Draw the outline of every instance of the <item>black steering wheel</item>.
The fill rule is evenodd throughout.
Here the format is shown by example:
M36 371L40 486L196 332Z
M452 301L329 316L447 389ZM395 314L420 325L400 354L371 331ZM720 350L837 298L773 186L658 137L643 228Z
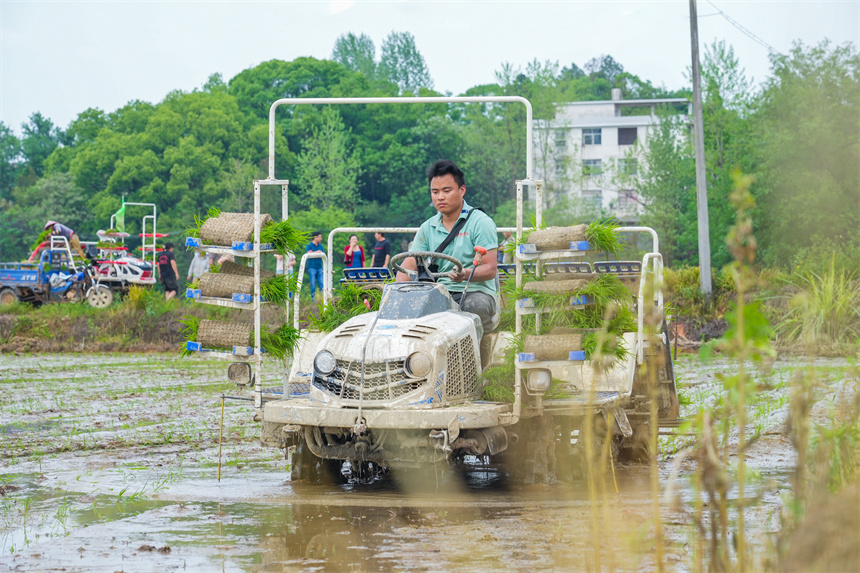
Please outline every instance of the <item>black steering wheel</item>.
M455 271L459 273L463 271L463 265L459 260L452 256L443 253L427 251L408 251L394 255L390 260L389 267L399 272L408 274L407 269L403 268L399 263L403 260L410 257L415 257L420 279L421 275L425 273L435 281L440 277L447 276L449 273L432 272L426 269L424 261L425 258L442 259L454 264Z

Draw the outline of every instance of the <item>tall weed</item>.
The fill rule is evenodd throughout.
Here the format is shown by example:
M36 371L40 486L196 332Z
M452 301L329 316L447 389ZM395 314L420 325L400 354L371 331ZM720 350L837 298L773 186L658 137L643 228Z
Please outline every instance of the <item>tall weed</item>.
M798 289L788 300L788 311L778 328L778 332L789 342L797 342L812 350L838 349L844 343L856 343L860 337L860 282L856 277L856 272L849 272L843 269L837 270L834 256L828 269L820 274L813 271L795 273L789 280L791 285Z

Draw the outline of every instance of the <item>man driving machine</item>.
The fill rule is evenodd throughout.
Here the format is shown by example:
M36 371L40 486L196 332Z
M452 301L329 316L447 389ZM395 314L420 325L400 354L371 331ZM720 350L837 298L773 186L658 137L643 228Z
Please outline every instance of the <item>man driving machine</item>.
M466 190L464 174L451 160L439 160L428 169L428 178L431 198L438 213L423 223L415 236L409 252L432 251L448 254L462 263L462 269L458 273L453 262L443 259L436 259L439 273L448 273L438 278L437 282L444 284L462 310L475 314L480 318L485 334L490 333L497 324L496 299L497 249L498 243L496 226L492 219L480 210L472 208L464 201ZM415 258L406 258L401 266L411 271L417 271ZM484 252L485 248L486 252L477 267L472 263L477 252ZM396 281L412 280L407 274L398 271ZM463 301L463 292L468 288Z

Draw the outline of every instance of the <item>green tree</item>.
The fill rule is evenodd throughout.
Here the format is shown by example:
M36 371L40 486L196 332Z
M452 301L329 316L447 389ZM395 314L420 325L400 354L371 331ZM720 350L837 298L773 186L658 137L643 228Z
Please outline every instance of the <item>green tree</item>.
M21 167L19 160L21 149L21 142L6 125L0 122L0 201L10 198Z
M38 112L34 112L29 118L29 122L22 124L23 136L21 143L21 149L24 157L29 167L37 176L41 176L43 172L43 163L52 152L59 146L60 132L54 125L52 121Z
M724 239L735 218L729 200L733 186L732 171L737 168L747 174L754 174L758 168L760 140L750 121L754 97L750 85L732 49L720 41L706 47L702 66L704 135L711 257L714 268L719 268L732 261ZM660 125L649 135L648 148L644 155L645 170L635 187L645 204L643 223L656 228L661 238L661 249L668 264L677 265L698 265L698 233L695 166L692 135L670 108L660 113Z
M371 38L365 34L357 36L350 32L338 37L333 48L332 60L340 64L346 69L361 73L369 79L373 79L376 73L375 46Z
M858 206L860 151L860 60L856 47L850 44L835 46L826 41L813 47L797 42L787 54L771 55L772 75L766 83L758 116L763 137L762 193L758 199L763 223L759 235L762 256L768 264L795 265L801 257L830 259L833 254L856 265L860 242L860 210Z
M399 87L401 93L419 94L420 88L433 89L433 82L429 70L423 57L417 48L412 34L408 32L391 32L384 41L381 47L380 61L378 67L379 76L388 80Z
M325 210L335 205L351 209L358 199L358 178L361 172L358 160L350 150L347 143L349 135L338 112L333 107L325 107L322 113L322 126L314 129L304 144L302 153L298 157L297 166L300 194L305 204Z

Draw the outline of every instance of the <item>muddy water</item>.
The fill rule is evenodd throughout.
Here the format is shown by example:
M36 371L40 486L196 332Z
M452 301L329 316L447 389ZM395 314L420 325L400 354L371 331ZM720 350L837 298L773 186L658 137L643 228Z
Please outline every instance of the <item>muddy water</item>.
M224 379L225 363L160 355L67 356L1 356L0 364L0 571L165 571L184 569L201 571L554 570L653 570L656 558L649 467L637 465L617 466L613 478L599 485L600 504L591 504L585 482L518 488L507 485L505 477L473 460L461 473L438 467L419 484L415 476L389 476L368 484L317 486L289 482L288 464L279 450L257 446L258 428L247 405L227 402L219 482L218 445L222 392L237 393ZM749 462L757 471L759 501L748 513L750 539L764 544L776 527L775 515L794 459L780 427L785 413L778 401L762 415L763 432L750 451ZM669 570L690 571L699 541L688 515L694 496L688 478L692 465L670 453L682 445L679 438L666 438L660 465L660 510L665 530L665 561ZM677 370L695 404L707 402L714 371L683 360Z

